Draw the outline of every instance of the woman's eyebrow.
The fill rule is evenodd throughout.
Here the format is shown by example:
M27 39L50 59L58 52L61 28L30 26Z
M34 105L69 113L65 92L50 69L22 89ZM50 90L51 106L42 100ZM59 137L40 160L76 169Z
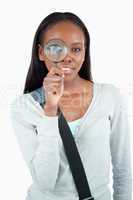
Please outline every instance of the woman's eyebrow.
M78 45L76 44L84 45L84 43L79 42L75 42L71 44L74 45Z

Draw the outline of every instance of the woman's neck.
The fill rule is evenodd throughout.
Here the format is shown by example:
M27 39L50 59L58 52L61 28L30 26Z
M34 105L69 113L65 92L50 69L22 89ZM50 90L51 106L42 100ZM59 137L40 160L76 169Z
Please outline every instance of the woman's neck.
M73 93L76 91L78 91L79 87L80 88L84 81L84 79L83 79L78 76L74 79L70 80L66 80L66 82L64 79L64 92L68 92Z

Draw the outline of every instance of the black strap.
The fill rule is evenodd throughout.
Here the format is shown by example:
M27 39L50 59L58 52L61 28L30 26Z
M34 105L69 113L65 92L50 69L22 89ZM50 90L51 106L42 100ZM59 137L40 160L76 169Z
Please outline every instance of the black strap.
M87 179L82 162L73 136L65 118L62 112L59 110L58 118L58 122L59 130L61 136L65 151L70 167L75 184L78 192L79 198L79 200L90 200L88 199L94 200L94 199L91 194L89 186Z

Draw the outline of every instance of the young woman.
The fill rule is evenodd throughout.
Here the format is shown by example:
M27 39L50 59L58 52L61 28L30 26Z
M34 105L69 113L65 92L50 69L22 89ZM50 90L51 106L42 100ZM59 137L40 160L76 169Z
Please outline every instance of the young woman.
M79 151L85 171L91 192L95 200L111 200L111 192L109 187L110 179L110 163L112 163L113 169L113 200L131 200L131 166L129 140L129 130L127 112L127 107L123 97L118 88L111 84L93 82L91 73L90 50L90 39L88 31L84 24L79 17L72 13L67 12L63 13L56 12L47 16L40 24L36 32L33 44L32 55L31 61L25 84L24 93L18 97L13 102L11 112L11 117L14 130L20 146L21 151L33 178L33 183L28 190L26 200L77 200L79 199L70 168L64 150L62 140L59 133L58 120L58 109L61 110L71 130ZM45 50L46 45L53 41L60 41L65 45L67 52L60 62L56 63L49 59Z

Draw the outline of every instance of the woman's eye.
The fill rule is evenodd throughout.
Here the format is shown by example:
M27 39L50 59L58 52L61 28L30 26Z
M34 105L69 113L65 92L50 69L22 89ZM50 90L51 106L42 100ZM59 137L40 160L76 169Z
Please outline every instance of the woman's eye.
M72 51L75 52L80 52L82 50L79 48L72 48Z

